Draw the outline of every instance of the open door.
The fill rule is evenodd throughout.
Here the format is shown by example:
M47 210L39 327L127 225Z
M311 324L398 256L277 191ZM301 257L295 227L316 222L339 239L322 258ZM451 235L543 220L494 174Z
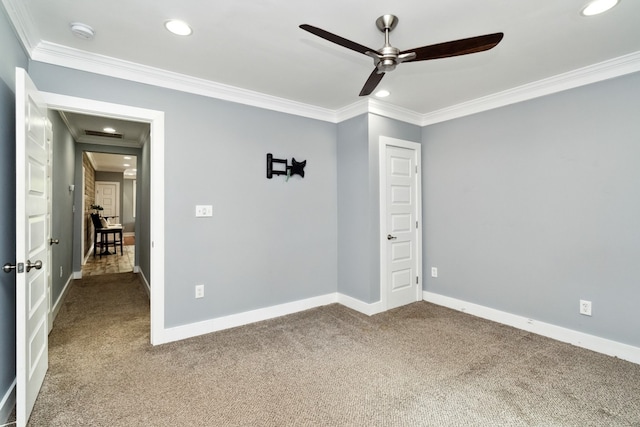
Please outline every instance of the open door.
M48 202L49 192L47 178L50 168L48 148L47 117L47 106L24 69L16 68L16 279L16 409L17 425L21 427L26 425L48 368L48 305L47 288L49 219L48 214Z

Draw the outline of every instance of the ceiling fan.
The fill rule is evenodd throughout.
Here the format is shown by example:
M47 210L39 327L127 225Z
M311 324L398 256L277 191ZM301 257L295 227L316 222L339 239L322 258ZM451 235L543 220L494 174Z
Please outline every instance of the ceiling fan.
M390 44L389 39L389 34L398 24L398 18L393 15L383 15L376 20L376 27L385 34L385 45L378 50L372 49L308 24L301 24L300 28L324 39L373 58L375 68L365 83L359 95L364 96L371 94L383 77L385 73L393 70L399 63L420 61L464 55L489 50L496 46L503 38L504 33L495 33L452 41L401 51Z

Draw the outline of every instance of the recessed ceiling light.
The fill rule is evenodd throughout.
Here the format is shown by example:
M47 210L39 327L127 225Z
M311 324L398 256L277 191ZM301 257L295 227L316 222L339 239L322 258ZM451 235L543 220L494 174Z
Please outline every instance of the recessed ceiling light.
M129 167L131 165L126 163L122 165L125 167Z
M165 26L167 30L177 35L186 36L192 34L192 29L188 24L183 21L173 19L165 22Z
M607 11L615 6L619 3L619 0L593 0L586 5L582 10L581 14L584 16L591 16L595 15L600 14Z
M124 156L124 159L126 160L130 160L133 158L129 156Z
M110 127L107 127L103 128L103 131L107 133L114 133L117 131L114 128Z
M375 96L379 98L383 98L389 96L390 94L391 93L387 90L381 90L377 92L376 91Z
M82 23L76 22L70 24L70 29L73 34L78 37L87 40L93 39L95 32L91 26Z

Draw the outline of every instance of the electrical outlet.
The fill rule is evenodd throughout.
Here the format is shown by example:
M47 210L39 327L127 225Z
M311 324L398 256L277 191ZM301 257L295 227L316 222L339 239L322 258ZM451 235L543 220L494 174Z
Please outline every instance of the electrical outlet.
M195 212L195 216L198 217L212 217L213 213L212 205L196 205Z
M195 286L195 298L203 298L204 296L204 285L202 284Z
M580 306L579 310L580 314L590 316L592 315L592 301L580 300Z
M432 267L431 270L431 277L436 278L438 277L438 271L437 267Z

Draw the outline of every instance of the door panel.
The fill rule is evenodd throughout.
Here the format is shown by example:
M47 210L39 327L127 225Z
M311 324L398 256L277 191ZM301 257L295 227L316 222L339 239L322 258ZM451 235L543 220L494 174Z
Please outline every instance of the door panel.
M16 271L16 417L18 426L25 426L27 422L48 368L48 291L47 287L48 267L48 197L47 172L50 166L49 159L47 124L47 108L36 88L24 70L17 68L16 73L16 262L24 266L23 271ZM42 263L40 268L27 268L28 262L34 263L38 261Z
M119 183L111 182L95 182L96 196L96 203L104 208L101 214L107 217L115 217L119 216L119 206L120 194Z

